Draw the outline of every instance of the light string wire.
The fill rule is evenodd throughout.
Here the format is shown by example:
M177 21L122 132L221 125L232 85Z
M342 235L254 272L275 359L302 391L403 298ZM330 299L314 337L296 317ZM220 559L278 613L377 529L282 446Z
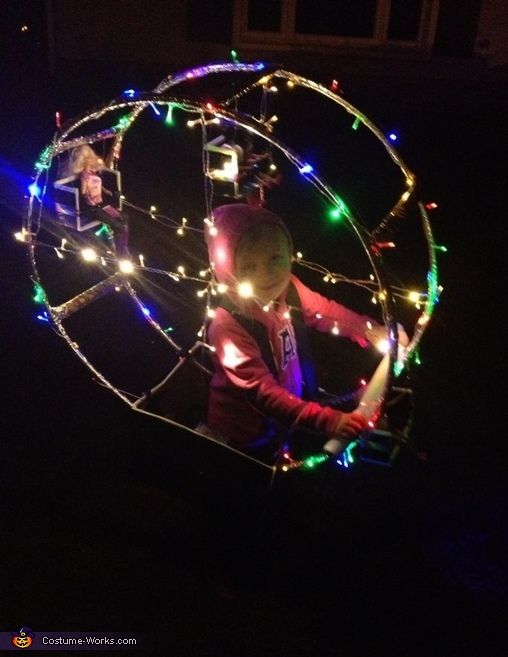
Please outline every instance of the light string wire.
M378 288L378 286L374 280L351 278L337 272L333 272L319 263L304 260L303 257L296 256L293 260L293 262L305 268L323 275L324 282L329 282L333 284L340 283L345 283L359 287L371 293L375 293ZM412 299L408 299L410 292L409 288L398 286L391 284L391 289L393 296L402 299L411 301L417 308L422 300L428 297L428 292L418 292L418 301L413 301Z
M285 154L288 159L300 169L304 166L304 161L291 151L274 140L267 132L263 125L258 122L253 124L249 121L249 117L242 117L242 121L238 121L232 113L215 110L214 114L235 122L276 146ZM127 101L123 98L119 101L110 103L105 110L100 110L92 115L95 117L100 116L106 111L112 111L119 108L134 106L145 106L154 100L152 97ZM317 175L311 172L307 177L313 185L327 197L334 200L339 208L344 204L336 195ZM360 229L358 224L354 219L349 209L346 217L357 234L370 260L374 270L377 274L370 252L362 238ZM203 117L204 108L200 105L196 105L187 101L183 104L180 100L180 106L191 111L199 111ZM69 141L55 148L55 152L62 152L68 149ZM89 137L75 139L70 142L74 147L77 142L89 143ZM154 99L163 104L175 103L175 97L171 99ZM107 131L103 131L94 137L98 139L105 138ZM86 117L78 120L73 126L78 127L85 121ZM366 230L362 236L366 237Z
M283 79L292 84L297 85L315 92L327 98L340 106L369 129L383 145L389 156L399 168L405 177L407 189L393 207L382 220L378 227L374 229L373 236L382 228L386 228L390 221L399 216L402 209L415 190L416 180L413 174L379 128L354 106L338 94L318 83L283 69L278 69L267 74L245 89L230 97L223 105L228 105L236 101L256 87L262 86L265 94L268 85L272 78L278 78Z
M189 101L183 101L179 98L163 99L150 99L145 97L141 100L126 102L113 101L107 106L90 115L86 115L62 132L63 138L89 120L100 118L108 111L125 107L135 107L131 115L135 117L154 101L159 104L176 105L188 111L197 112L203 117L206 110ZM114 137L119 141L133 122L125 120L121 124L85 137L81 137L58 144L57 136L52 145L43 152L36 168L39 172L50 167L45 166L49 155L49 160L56 154L83 143L89 143ZM404 171L405 167L390 145L368 119L345 101L320 85L285 71L276 71L277 76L299 83L323 94L341 105L370 128L383 143L392 158ZM428 218L423 210L422 219L429 244L429 251L434 259L434 264L429 271L428 277L429 289L425 310L427 321L422 322L413 338L413 343L418 342L438 298L437 271L435 264L435 248L430 243L432 235ZM233 64L222 64L194 69L173 77L169 77L161 82L157 90L162 91L185 80L217 72L246 70L243 65ZM295 166L304 167L302 160L268 137L255 127L256 121L255 117L249 117L255 126L248 127L241 120L236 123L267 140L281 150ZM341 210L348 208L336 194L312 174L307 177L318 190ZM367 232L354 219L348 210L346 217L355 230L366 250L376 275L377 271L363 239L368 237ZM406 169L406 181L410 187L410 192L414 187L414 176ZM258 63L248 70L262 70L264 65ZM213 115L220 117L226 113L214 109ZM406 191L399 204L407 200ZM262 84L261 80L249 86L252 87ZM38 221L41 217L41 208L39 208ZM378 276L378 289L382 286ZM30 244L30 249L32 252L35 244ZM30 207L33 203L33 198L30 198ZM241 97L241 92L236 98Z

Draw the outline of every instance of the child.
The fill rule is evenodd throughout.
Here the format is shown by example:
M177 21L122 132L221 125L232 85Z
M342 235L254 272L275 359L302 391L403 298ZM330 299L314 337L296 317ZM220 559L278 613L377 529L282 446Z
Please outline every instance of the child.
M210 434L239 449L244 449L275 436L276 426L298 427L321 433L326 437L351 439L366 426L366 419L358 412L344 413L302 398L304 387L305 354L302 345L305 335L296 330L299 315L305 326L326 332L337 326L341 334L364 347L386 336L386 329L367 316L362 316L310 290L291 271L292 239L281 218L264 208L239 203L216 208L213 212L216 230L207 234L210 261L218 281L228 286L227 299L216 311L208 331L208 341L215 349L214 358L215 372L211 380L207 424ZM313 384L307 380L307 388Z
M103 161L88 144L73 149L70 160L70 174L80 176L80 193L82 201L87 207L85 213L110 226L113 232L115 247L118 257L123 258L129 258L128 241L128 222L126 216L120 212L112 205L114 194L103 188L100 171L105 168ZM112 196L111 201L103 201L103 192Z

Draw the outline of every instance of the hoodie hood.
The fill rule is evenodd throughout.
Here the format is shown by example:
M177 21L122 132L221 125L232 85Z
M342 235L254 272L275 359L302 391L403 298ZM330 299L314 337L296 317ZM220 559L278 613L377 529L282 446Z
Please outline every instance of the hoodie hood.
M245 204L231 204L217 207L212 212L216 234L214 235L206 231L206 242L208 247L209 257L215 276L220 283L231 285L235 283L235 253L239 242L249 229L260 224L274 224L279 227L288 238L290 253L292 252L292 240L286 225L278 215L262 207L256 207Z

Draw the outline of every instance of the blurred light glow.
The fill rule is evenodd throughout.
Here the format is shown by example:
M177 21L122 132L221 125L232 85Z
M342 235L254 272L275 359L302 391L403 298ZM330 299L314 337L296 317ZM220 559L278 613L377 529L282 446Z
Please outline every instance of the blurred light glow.
M253 296L254 292L252 284L250 282L244 281L245 282L240 282L237 289L239 295L243 298L248 298Z
M133 273L134 269L134 265L132 261L128 259L123 259L119 260L118 265L120 271L125 274L129 274Z
M97 254L94 249L90 248L85 248L81 251L81 255L83 259L87 262L92 262L96 260L97 258Z
M41 190L37 183L36 184L35 182L30 184L28 188L29 192L32 197L39 197Z

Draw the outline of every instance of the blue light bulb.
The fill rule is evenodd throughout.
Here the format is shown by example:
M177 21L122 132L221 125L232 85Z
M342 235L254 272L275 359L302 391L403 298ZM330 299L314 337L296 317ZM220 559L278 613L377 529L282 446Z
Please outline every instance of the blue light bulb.
M30 184L28 188L29 192L32 197L39 197L41 190L39 186L35 182Z
M306 164L300 168L299 171L302 174L310 173L313 171L313 167L309 164Z

